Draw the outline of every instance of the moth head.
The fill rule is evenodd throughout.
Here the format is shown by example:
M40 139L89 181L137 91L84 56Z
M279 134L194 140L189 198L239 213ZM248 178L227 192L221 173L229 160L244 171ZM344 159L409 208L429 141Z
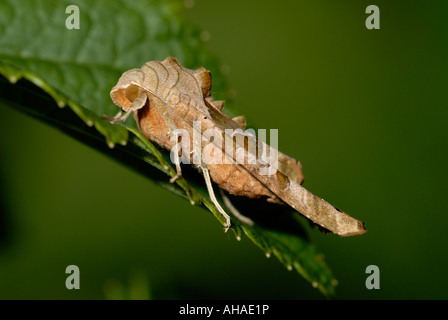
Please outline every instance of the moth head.
M140 94L142 90L141 87L144 77L143 73L138 69L134 69L126 72L121 76L118 82L112 89L110 93L111 98L114 103L122 109L126 111L131 107L132 103Z

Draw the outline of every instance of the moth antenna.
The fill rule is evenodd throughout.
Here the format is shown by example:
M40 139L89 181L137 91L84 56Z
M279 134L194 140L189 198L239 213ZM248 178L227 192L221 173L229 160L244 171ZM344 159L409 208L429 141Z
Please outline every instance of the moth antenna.
M221 195L226 206L230 211L238 220L247 225L252 226L254 225L254 221L246 216L245 216L239 212L237 208L233 205L230 199L225 193L222 189L220 189Z
M231 224L231 221L229 216L221 206L217 200L214 193L209 173L209 171L207 168L201 167L203 172L205 181L210 198L211 199L213 203L221 214L226 220L224 231L227 232Z

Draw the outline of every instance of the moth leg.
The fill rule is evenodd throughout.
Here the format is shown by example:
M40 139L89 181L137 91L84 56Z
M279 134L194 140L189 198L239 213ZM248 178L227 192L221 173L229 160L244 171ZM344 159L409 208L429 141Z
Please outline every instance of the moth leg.
M213 203L221 214L226 220L226 224L224 230L226 232L227 232L231 224L231 222L230 217L220 205L215 196L212 185L209 173L209 171L207 168L201 167L204 175L204 177L209 195Z
M157 98L153 104L163 118L168 129L166 136L173 134L176 142L178 139L178 133L176 133L177 127L173 119L173 113L171 107L165 103L161 100ZM182 174L179 157L178 145L172 150L174 157L174 163L176 167L176 175L170 179L170 183L174 183L176 180L182 176Z
M236 218L243 223L247 225L252 226L254 225L254 221L240 213L237 208L233 205L230 199L225 193L222 189L220 189L221 195L225 204L227 207Z
M128 118L130 114L137 110L141 109L145 104L146 103L147 97L146 93L142 92L136 99L134 99L131 105L127 111L123 114L122 110L119 111L114 117L110 117L105 115L102 116L102 118L107 120L112 123L123 122Z
M176 175L174 177L170 178L170 183L173 183L182 176L182 173L180 165L178 158L177 156L177 161L175 162L176 168Z
M114 117L106 116L108 115L103 115L102 118L112 123L121 122L117 119L121 119L122 113L124 113L120 110Z
M170 179L170 183L174 183L176 180L182 176L182 173L180 163L178 146L177 143L174 148L171 152L173 152L174 159L174 163L176 167L176 175ZM178 134L175 134L176 140L178 139Z

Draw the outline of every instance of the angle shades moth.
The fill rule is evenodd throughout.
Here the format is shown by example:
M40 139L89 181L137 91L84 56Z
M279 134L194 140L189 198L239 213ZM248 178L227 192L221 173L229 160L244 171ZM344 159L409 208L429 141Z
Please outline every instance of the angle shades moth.
M230 219L225 210L221 207L214 194L211 181L230 194L252 198L265 197L268 201L288 205L321 227L341 236L351 236L366 233L364 223L341 211L309 191L302 186L303 176L300 162L272 148L255 137L240 132L246 129L246 122L243 116L232 118L223 113L224 101L215 101L211 96L211 73L203 67L195 70L186 69L175 58L169 57L162 61L151 61L144 64L142 68L125 71L111 91L111 99L121 109L115 117L105 117L112 122L124 121L132 113L142 133L150 140L172 152L178 174L169 181L174 182L181 174L180 158L187 159L202 171L211 200L226 219L227 223L226 230L230 225ZM230 204L223 193L227 206L238 219L250 224L251 220L243 216ZM260 150L276 157L275 166L260 157ZM215 147L209 150L216 162L204 161L204 150L210 146ZM183 142L184 149L199 151L199 160L197 153L179 150L179 141ZM203 139L190 138L210 131L214 131ZM217 140L232 141L223 147ZM255 138L255 144L250 147L248 141ZM235 134L229 135L226 130L234 130ZM238 161L237 157L251 161Z

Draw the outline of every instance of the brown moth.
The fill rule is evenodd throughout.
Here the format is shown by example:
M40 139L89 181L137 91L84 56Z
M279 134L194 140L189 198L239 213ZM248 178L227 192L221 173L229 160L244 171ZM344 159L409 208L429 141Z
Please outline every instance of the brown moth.
M266 197L269 202L287 204L312 221L325 229L342 236L360 235L366 232L364 223L344 213L302 187L303 177L300 162L281 153L249 134L244 133L246 122L243 116L232 118L222 113L224 101L214 101L210 95L211 85L211 73L203 68L192 70L182 67L176 59L170 57L161 62L155 61L147 62L139 69L133 69L125 72L111 91L111 99L122 109L114 118L104 117L112 122L124 121L132 112L141 131L147 138L172 152L178 174L169 181L174 182L181 174L180 159L191 162L202 171L211 200L226 219L226 231L230 226L230 218L215 197L211 181L230 194L252 198ZM252 220L240 214L232 204L224 192L221 192L226 205L233 214L244 223L253 224ZM259 156L263 151L265 155L275 155L275 165L267 162L265 158ZM238 157L247 161L236 161ZM222 146L222 141L230 142ZM213 161L204 161L211 157Z

